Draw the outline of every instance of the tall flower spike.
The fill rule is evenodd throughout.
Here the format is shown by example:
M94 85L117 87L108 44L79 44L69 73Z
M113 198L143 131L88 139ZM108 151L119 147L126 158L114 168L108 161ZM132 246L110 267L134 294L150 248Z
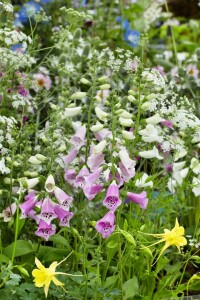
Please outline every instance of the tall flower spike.
M115 217L114 212L110 211L101 219L97 221L95 228L99 233L101 233L103 238L106 238L111 235L115 228L114 221L115 223Z
M145 191L141 192L143 193L137 194L129 192L127 193L128 199L129 199L133 202L139 205L143 210L146 209L146 208L148 204L148 198L146 197L146 193Z
M183 246L187 245L187 241L185 237L184 238L184 233L185 231L183 226L179 226L178 220L176 219L175 227L172 230L164 229L164 233L162 234L148 234L146 235L151 235L157 238L161 238L159 239L161 240L149 246L152 246L162 242L165 242L165 244L160 253L156 261L157 261L165 250L169 247L173 245L175 245L178 249L179 253L180 251L180 247Z
M106 198L103 201L103 205L107 207L109 210L114 211L116 210L118 206L120 206L122 202L121 201L119 198L119 189L115 181L113 181L110 186L109 186L106 194Z

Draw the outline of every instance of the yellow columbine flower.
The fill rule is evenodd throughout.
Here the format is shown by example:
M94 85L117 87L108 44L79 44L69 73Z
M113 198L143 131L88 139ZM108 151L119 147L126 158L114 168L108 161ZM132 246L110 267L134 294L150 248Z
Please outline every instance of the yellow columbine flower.
M162 234L148 234L157 238L161 238L161 240L151 245L152 246L159 243L164 242L165 242L165 244L163 248L162 248L157 260L159 259L162 254L166 249L172 245L175 245L178 249L180 253L180 247L186 245L187 243L187 241L185 237L184 238L184 233L185 231L183 226L179 226L178 220L176 219L175 227L172 230L164 229L164 233Z
M55 262L52 263L49 268L45 268L40 261L36 258L35 259L35 263L38 269L34 269L32 272L32 276L36 278L34 280L36 287L44 287L45 296L47 297L48 293L48 291L51 281L53 281L56 286L63 286L64 284L58 280L55 276L61 274L65 274L66 276L66 273L59 272L55 272L56 268L59 264L63 262L63 261L59 263Z

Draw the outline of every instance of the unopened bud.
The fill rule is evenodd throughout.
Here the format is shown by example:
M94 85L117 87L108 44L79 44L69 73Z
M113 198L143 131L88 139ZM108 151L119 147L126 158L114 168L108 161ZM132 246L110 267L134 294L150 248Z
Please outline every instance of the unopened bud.
M82 83L87 85L91 85L91 82L85 78L81 78L80 81Z
M77 92L73 94L72 94L70 98L73 99L81 99L86 97L87 95L87 93L85 92Z
M100 85L99 88L101 90L109 90L110 88L110 84L102 84L104 85Z

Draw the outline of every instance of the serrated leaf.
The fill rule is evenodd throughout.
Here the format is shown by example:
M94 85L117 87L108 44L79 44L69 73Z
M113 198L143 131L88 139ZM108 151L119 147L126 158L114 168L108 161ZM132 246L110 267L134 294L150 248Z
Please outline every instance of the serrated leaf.
M123 285L124 298L125 300L128 299L133 299L133 297L137 292L139 288L138 281L137 277L135 275L133 278L125 282Z

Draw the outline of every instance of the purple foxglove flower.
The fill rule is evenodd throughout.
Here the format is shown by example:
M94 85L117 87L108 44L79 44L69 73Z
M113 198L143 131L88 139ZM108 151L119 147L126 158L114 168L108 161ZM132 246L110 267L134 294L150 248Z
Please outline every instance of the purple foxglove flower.
M74 213L72 212L67 211L63 209L58 205L56 205L55 208L55 213L56 213L58 218L60 222L59 225L61 226L65 226L70 227L69 222L72 217L73 217Z
M106 238L111 235L115 228L114 221L115 221L115 217L114 212L110 211L103 217L103 218L97 221L95 228L99 233L101 233L103 238Z
M28 200L27 200L23 203L19 205L20 208L22 212L22 214L20 218L23 219L21 218L26 218L30 211L35 207L37 200L38 196L35 196L35 193L30 193L26 196L28 196ZM32 197L29 195L32 194Z
M40 223L40 219L38 215L37 215L35 210L31 210L28 214L28 217L34 220L35 220L36 224L39 224Z
M76 177L76 181L75 179L74 185L75 187L79 187L83 189L85 187L86 183L86 179L90 174L89 170L84 166L79 172L77 176Z
M69 152L69 153L68 155L63 157L63 160L66 166L68 166L76 157L78 153L78 150L74 148Z
M73 169L66 169L65 172L64 176L65 180L69 185L74 186L74 182L76 177L76 171Z
M94 133L95 138L100 142L106 139L106 138L111 136L111 132L107 129L105 128L99 131Z
M101 152L100 154L94 155L92 155L88 157L88 161L87 163L91 171L93 172L97 169L103 164L105 163L104 158L104 156Z
M43 237L47 242L49 238L49 237L54 234L55 234L56 230L53 228L52 224L48 224L42 220L40 220L39 226L36 232L34 233L38 236Z
M133 193L129 192L127 193L128 199L129 199L133 202L139 205L143 210L146 209L148 202L148 198L146 197L146 193L144 190L142 193L138 194Z
M121 161L119 164L120 169L122 174L122 176L125 182L129 182L129 180L135 176L135 166L136 162L130 158L127 151L125 150L121 150L119 153L119 154Z
M94 184L96 185L88 185L84 187L83 191L88 200L90 200L90 201L94 199L97 194L102 191L103 187L103 186L99 184Z
M80 127L75 134L71 139L71 143L73 144L75 149L79 150L80 148L86 144L85 136L86 134L86 126L84 125Z
M61 207L63 209L67 211L69 211L69 209L70 205L73 200L73 198L67 195L64 191L57 187L55 187L54 192L55 196Z
M87 185L91 185L95 183L99 178L101 174L102 170L102 167L101 167L97 169L93 172L94 173L89 174L85 179Z
M45 198L42 204L41 211L41 212L39 216L39 218L45 222L49 225L53 219L54 219L58 216L54 213L54 208L55 204L52 202L50 198Z
M120 206L122 202L121 201L119 198L119 189L115 181L113 181L110 186L109 186L106 194L106 198L103 201L103 205L107 207L109 210L114 211L116 210L118 206Z
M161 125L164 126L168 127L169 129L173 129L173 122L169 120L163 120L165 121L161 121Z
M35 191L33 191L29 192L24 198L26 202L27 201L31 199L36 196L35 193Z
M4 218L4 222L8 222L13 218L11 217L15 214L17 207L16 203L12 203L11 205L4 210L2 211L4 212L0 213L0 219L1 217Z
M118 187L120 187L124 184L124 180L123 179L119 173L118 171L116 174L116 177L115 177L117 181L118 185ZM111 172L109 172L105 179L106 181L107 182L111 181L113 177Z

